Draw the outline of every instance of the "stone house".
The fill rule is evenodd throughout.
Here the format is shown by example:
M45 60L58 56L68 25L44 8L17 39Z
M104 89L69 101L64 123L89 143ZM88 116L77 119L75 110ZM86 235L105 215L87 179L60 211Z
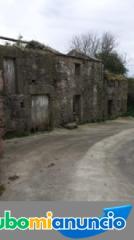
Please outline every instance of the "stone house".
M33 131L47 130L62 126L70 122L76 121L80 123L80 124L90 122L101 121L111 117L117 117L126 111L127 97L127 91L126 82L122 81L114 81L114 87L108 79L104 78L103 64L100 60L86 56L74 50L66 55L48 48L45 50L22 49L10 46L0 46L0 69L2 73L3 85L3 91L5 123L5 128L7 133L21 133Z

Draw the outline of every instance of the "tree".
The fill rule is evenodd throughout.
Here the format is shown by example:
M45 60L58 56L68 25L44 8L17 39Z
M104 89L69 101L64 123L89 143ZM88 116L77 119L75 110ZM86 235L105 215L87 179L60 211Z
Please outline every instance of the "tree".
M90 33L79 35L74 36L71 41L70 48L70 50L75 49L82 52L87 55L94 56L101 52L102 53L108 54L115 50L117 46L117 42L115 36L108 32L105 32L101 37L101 38L94 34Z
M104 69L107 70L112 73L117 74L122 74L122 75L126 74L127 70L126 66L125 68L126 63L122 56L120 55L115 51L113 52L111 52L107 54L108 53L103 52L99 54L98 55L98 59L99 57L102 61L104 65Z
M73 37L71 42L70 49L71 50L75 49L76 50L81 52L87 55L88 56L93 56L98 58L102 60L104 64L104 68L109 71L116 74L125 74L127 71L126 66L125 68L126 62L122 56L118 53L117 49L116 49L118 45L115 36L108 32L104 32L106 33L102 34L101 38L96 35L92 34L93 33L88 33L84 35L80 35Z
M106 32L102 35L101 42L101 53L106 54L106 55L109 54L116 49L117 45L117 42L115 36L110 33Z
M99 52L100 44L100 40L97 36L97 35L91 33L87 33L89 34L86 34L75 36L72 38L70 46L70 50L76 49L77 50L85 54L90 56L94 56Z
M126 59L117 52L116 48L118 45L115 36L110 33L107 32L103 34L101 40L101 50L99 54L96 56L99 58L103 61L104 65L104 68L110 72L116 74L122 74L122 75L126 74L127 70L125 66L126 64Z

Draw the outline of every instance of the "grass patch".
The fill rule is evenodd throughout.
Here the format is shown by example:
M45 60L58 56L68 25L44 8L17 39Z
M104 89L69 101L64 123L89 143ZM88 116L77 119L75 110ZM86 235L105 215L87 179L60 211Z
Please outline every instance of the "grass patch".
M37 131L23 132L18 133L20 132L8 132L4 135L4 139L6 140L16 138L21 138L31 136L37 134L41 134L48 133L52 131L52 129L48 129L50 130Z
M28 132L19 133L15 132L7 132L4 137L5 141L6 139L19 138L26 137L30 135L30 133Z

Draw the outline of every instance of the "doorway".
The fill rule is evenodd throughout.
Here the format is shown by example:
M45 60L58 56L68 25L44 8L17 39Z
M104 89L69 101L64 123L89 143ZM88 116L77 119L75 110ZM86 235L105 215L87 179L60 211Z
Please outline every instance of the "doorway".
M113 109L113 100L108 100L108 117L112 117Z
M73 100L73 106L74 120L80 122L81 120L81 95L74 95Z
M47 130L49 129L49 96L47 95L33 95L32 98L31 115L32 121L32 125L31 129L32 131Z
M15 59L13 58L5 58L4 61L4 67L3 65L4 69L3 68L4 72L4 78L6 90L8 93L15 94L17 90L16 83L16 68Z

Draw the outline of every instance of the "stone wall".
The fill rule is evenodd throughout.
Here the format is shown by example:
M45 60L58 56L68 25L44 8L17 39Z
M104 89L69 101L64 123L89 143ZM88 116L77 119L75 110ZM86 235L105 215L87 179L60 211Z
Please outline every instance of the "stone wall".
M31 131L32 128L31 123L31 114L32 96L39 95L49 95L50 99L50 121L49 128L53 128L53 102L55 97L54 84L54 78L56 74L55 71L55 57L50 54L49 55L44 52L40 51L34 51L24 50L18 49L14 47L10 47L0 46L0 66L3 70L4 84L4 102L5 120L6 132L11 133L20 134ZM15 83L14 86L9 79L10 74L13 74L13 70L11 65L8 66L11 60L14 61L15 65L14 67L15 77L10 77L13 82L14 79ZM10 60L6 65L6 69L9 74L5 74L3 67L3 62L8 60L6 59Z
M128 89L128 83L127 79L122 76L118 75L109 74L105 74L104 80L105 90L105 119L114 118L121 116L125 113L127 112L127 107Z
M103 66L101 62L96 60L80 58L82 57L69 56L61 54L49 54L44 51L24 50L18 49L14 47L10 47L0 46L0 67L3 68L4 84L4 99L5 119L6 131L19 133L33 130L31 112L33 102L32 101L32 96L39 96L40 99L37 99L37 104L43 96L48 97L49 101L48 112L49 110L49 129L61 126L67 123L78 119L79 123L84 123L98 120L98 119L102 120L102 110L103 106L102 102L103 84L103 72L102 70ZM33 118L35 118L36 113L33 112ZM38 117L42 113L38 111ZM36 130L40 130L36 125ZM36 112L36 105L34 110Z
M103 65L99 62L89 61L71 57L61 56L57 58L57 79L55 79L55 85L57 94L56 103L55 101L56 109L56 125L62 125L68 122L75 121L74 103L75 105L75 96L79 98L80 104L79 102L80 114L79 119L80 123L92 122L102 118L102 110L103 106L102 104L103 82L103 76L102 71ZM76 64L80 66L80 70L79 74L75 73L75 68Z
M127 88L124 80L120 81L104 79L103 72L103 65L99 60L79 55L66 55L58 53L49 53L44 51L20 49L14 47L0 46L0 67L4 81L4 86L3 90L4 102L5 126L7 133L11 133L20 134L32 131L54 129L52 128L62 126L69 122L76 121L79 123L83 123L99 121L109 118L108 109L108 105L112 100L112 106L111 117L115 117L121 115L126 109Z

